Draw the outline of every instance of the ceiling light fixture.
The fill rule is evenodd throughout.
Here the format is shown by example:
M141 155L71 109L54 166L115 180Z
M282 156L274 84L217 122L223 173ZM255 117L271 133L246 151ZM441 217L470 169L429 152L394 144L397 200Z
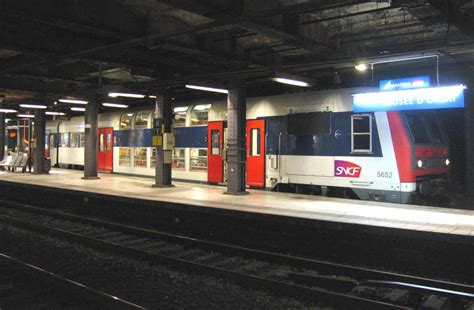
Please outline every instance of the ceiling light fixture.
M31 114L17 114L17 117L24 118L34 118L35 116Z
M308 87L311 85L308 83L303 81L291 79L285 78L275 77L271 79L276 82L290 85L304 87Z
M220 93L224 94L228 94L228 90L226 89L211 87L196 85L192 85L188 84L184 86L187 87L185 88L191 89L204 91Z
M23 108L38 109L45 109L48 107L44 105L28 104L20 104L19 106Z
M156 99L158 97L154 95L149 95L148 97L152 99Z
M139 94L125 93L121 93L111 92L113 93L109 93L108 96L114 98L119 97L136 98L145 98L145 95Z
M80 104L88 104L88 101L73 99L59 99L58 101L63 103Z
M8 109L0 109L0 113L16 113L17 111L18 110Z
M355 68L357 71L361 72L365 72L368 68L368 66L367 65L363 63L360 63L356 65Z
M124 104L108 103L102 103L102 105L106 107L119 108L128 108L129 106Z
M276 82L289 85L303 87L311 87L313 83L313 81L312 81L306 77L297 75L290 74L283 72L276 71L270 76L271 80L272 80Z
M86 109L82 107L72 107L70 108L72 111L83 112L86 110Z
M60 116L66 115L65 113L61 112L48 111L44 113L47 115Z

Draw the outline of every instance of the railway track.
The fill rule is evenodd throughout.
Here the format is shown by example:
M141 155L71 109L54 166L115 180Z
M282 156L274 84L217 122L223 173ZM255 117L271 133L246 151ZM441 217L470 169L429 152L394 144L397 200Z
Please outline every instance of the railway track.
M26 263L10 256L0 253L0 277L1 281L0 292L0 309L29 309L33 308L40 309L122 309L133 310L146 309L140 306L76 282L40 268Z
M462 309L474 309L474 286L410 276L307 259L191 238L162 232L155 231L64 213L8 202L0 201L0 221L9 223L32 230L39 231L136 258L159 264L165 263L189 270L223 277L239 283L244 286L271 290L285 295L302 297L326 304L347 308L373 309L388 308L396 309L417 308L439 309L443 308Z

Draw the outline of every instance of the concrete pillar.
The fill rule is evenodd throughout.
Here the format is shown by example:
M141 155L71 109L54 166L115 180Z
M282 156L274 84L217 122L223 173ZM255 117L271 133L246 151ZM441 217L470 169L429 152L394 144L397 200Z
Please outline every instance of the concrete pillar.
M246 131L246 102L245 87L241 80L234 80L229 83L228 91L229 90L227 102L228 117L227 126L227 189L226 194L238 195L249 194L246 190L246 143L245 139Z
M48 172L45 169L45 159L44 155L45 151L45 138L46 120L45 111L39 109L35 111L34 125L34 129L35 145L33 156L33 164L34 174L44 174Z
M465 117L465 195L467 196L474 197L474 88L474 81L471 79L467 84L467 89L465 92L465 111L464 109Z
M0 113L0 160L2 160L5 154L5 147L6 131L5 120L6 118L4 113Z
M164 144L166 135L171 133L172 121L172 105L166 89L160 89L155 102L155 110L153 114L154 123L153 130L154 147L156 148L155 167L155 183L152 187L172 187L172 150L171 148L166 149Z
M85 114L85 132L84 165L84 175L83 179L99 179L98 175L97 156L98 119L99 105L98 100L96 97L87 104Z

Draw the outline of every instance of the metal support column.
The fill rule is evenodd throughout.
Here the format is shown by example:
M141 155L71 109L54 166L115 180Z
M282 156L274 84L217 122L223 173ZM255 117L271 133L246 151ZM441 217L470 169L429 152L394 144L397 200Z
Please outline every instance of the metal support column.
M464 111L465 115L465 179L465 195L470 197L474 197L474 90L472 89L474 86L474 81L471 79L467 84L467 89L465 92L465 107Z
M241 80L234 80L230 82L228 90L229 90L227 102L228 117L227 126L227 189L226 194L239 195L249 194L246 190L246 142L245 138L246 132L246 102L245 87Z
M4 113L0 113L0 160L2 160L5 154L5 147L6 131L5 120L6 118Z
M45 155L44 157L45 149L45 142L46 122L45 118L46 118L44 111L39 109L35 111L34 126L34 143L33 166L33 174L43 174L48 173L45 168Z
M85 114L85 137L84 170L84 175L83 179L99 179L98 175L97 156L97 147L98 125L98 110L99 106L97 97L87 104Z
M155 102L155 110L153 114L154 121L153 144L156 150L155 161L155 183L152 187L172 187L172 150L174 146L174 139L172 135L172 105L166 89L161 89L157 95Z

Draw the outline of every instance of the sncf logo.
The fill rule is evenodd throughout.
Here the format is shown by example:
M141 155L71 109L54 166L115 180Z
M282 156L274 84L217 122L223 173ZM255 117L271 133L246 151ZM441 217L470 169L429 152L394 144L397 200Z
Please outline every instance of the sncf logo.
M351 162L345 161L336 160L335 163L335 176L342 177L348 177L359 178L360 176L361 170L362 170L360 166Z

